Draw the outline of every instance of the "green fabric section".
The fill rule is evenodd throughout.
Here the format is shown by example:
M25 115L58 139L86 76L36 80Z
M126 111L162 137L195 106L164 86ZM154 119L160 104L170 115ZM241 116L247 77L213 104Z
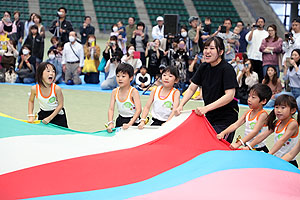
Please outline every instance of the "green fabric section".
M115 131L111 133L109 133L105 130L93 132L83 132L70 129L58 126L50 123L46 125L42 123L38 124L32 124L13 119L5 117L0 117L0 138L11 137L15 136L36 135L60 135L81 134L86 134L99 136L110 137L115 135Z

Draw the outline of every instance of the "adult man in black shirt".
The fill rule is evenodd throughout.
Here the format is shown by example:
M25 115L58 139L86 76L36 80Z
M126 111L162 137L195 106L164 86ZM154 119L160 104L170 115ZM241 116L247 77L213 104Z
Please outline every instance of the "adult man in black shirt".
M58 18L53 21L49 31L59 38L59 40L63 43L65 43L69 41L68 39L69 35L70 32L74 30L70 21L66 20L66 17L67 9L63 7L60 7L57 12Z
M88 35L94 35L95 31L95 29L91 24L91 17L89 16L85 16L84 22L82 26L80 27L81 43L82 44L84 45L86 42Z

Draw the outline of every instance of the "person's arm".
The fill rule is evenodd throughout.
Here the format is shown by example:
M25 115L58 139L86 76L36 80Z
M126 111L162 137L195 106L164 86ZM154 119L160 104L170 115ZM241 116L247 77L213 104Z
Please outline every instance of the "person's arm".
M277 80L276 93L275 91L276 94L281 92L282 91L282 87L281 80L279 77Z
M175 110L176 110L180 102L180 94L179 90L176 90L174 96L174 100L172 112L170 116L168 117L167 121L170 121L175 114Z
M110 60L108 60L104 69L106 73L108 73L110 68Z
M80 45L79 54L80 63L79 67L84 67L84 51L82 45L78 43Z
M96 49L94 52L94 58L95 60L99 60L100 56L100 52L101 52L100 48L97 44L95 49Z
M267 43L265 39L264 39L261 44L261 45L259 49L260 52L266 53L270 53L270 51L267 47Z
M151 83L151 77L147 72L146 74L147 80L144 84L146 87Z
M40 35L44 40L45 37L45 27L43 25L41 29Z
M146 118L150 110L151 106L153 102L156 89L154 90L152 90L149 97L147 102L142 112L141 119L141 121L139 125L138 126L139 129L143 129L143 128L145 125Z
M267 130L263 132L256 136L254 140L250 143L249 146L245 147L241 148L244 150L250 150L250 148L249 147L250 145L252 149L253 147L261 142L274 132L275 131L271 129L267 129Z
M42 121L44 124L48 124L56 115L60 112L64 105L64 100L61 88L57 85L56 85L54 89L55 89L57 99L58 103L58 105L54 111L51 115L43 119Z
M110 104L108 112L108 123L107 130L110 134L112 132L112 128L114 128L114 123L113 119L114 113L115 102L116 90L118 89L114 89L111 94Z
M298 129L298 125L296 121L292 121L287 127L285 132L280 138L274 145L272 148L269 152L269 154L274 154L283 146L286 141L294 135L297 134L299 127Z
M28 103L28 121L29 123L33 123L35 119L35 115L33 114L34 106L34 101L36 94L36 85L35 85L31 87L31 92Z
M196 86L196 84L192 82L189 86L185 93L185 94L180 102L179 106L177 108L174 113L175 113L176 116L180 115L181 111L183 110L183 106L187 103L197 90L198 86L197 84Z
M136 108L136 111L134 115L131 119L129 123L127 124L123 124L123 129L127 129L131 126L133 125L140 115L142 110L141 105L140 96L138 90L134 88L132 92L132 96L134 104Z
M282 53L282 44L283 42L281 38L278 38L278 41L274 43L276 44L273 50L273 53Z
M248 43L251 43L252 41L254 30L254 28L252 27L250 32L248 32L245 38Z
M224 137L237 129L245 123L246 122L245 118L246 120L246 115L248 114L249 110L243 114L241 118L239 118L236 122L232 124L227 128L224 130L219 134L217 134L217 137L219 140L224 138Z
M291 151L290 151L282 157L282 159L288 161L288 162L292 160L292 159L296 157L296 156L300 151L300 140L298 140L297 144L293 147Z
M52 25L50 26L49 31L50 32L53 34L54 34L57 26L56 27L57 23L57 20L53 20L55 21L52 21Z

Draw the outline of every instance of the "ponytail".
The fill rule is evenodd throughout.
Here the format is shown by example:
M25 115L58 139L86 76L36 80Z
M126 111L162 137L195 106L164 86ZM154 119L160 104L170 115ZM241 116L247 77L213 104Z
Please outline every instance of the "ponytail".
M270 113L267 118L267 125L269 130L273 130L274 132L276 123L277 122L276 117L274 110L274 108Z

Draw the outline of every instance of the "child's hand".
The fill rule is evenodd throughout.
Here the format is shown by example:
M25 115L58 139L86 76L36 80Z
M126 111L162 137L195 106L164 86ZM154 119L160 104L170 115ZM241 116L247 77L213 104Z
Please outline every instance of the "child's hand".
M175 111L175 116L177 116L181 114L181 111L184 109L180 106L179 105Z
M52 120L48 117L46 119L45 117L42 121L42 123L47 124Z
M241 146L239 145L241 144L235 143L231 143L230 148L232 149L236 149Z
M123 124L122 128L125 130L129 128L131 126L128 124Z
M28 118L28 123L33 123L34 122L34 118L35 117L31 116L29 117Z
M220 133L221 134L217 134L216 138L217 136L217 139L222 140L220 139L224 139L224 134Z
M143 129L144 125L145 127L145 122L143 121L142 120L138 126L139 129Z
M250 150L249 147L243 147L240 149L245 150Z
M110 134L112 131L112 130L114 127L113 123L110 123L107 128L107 130Z

